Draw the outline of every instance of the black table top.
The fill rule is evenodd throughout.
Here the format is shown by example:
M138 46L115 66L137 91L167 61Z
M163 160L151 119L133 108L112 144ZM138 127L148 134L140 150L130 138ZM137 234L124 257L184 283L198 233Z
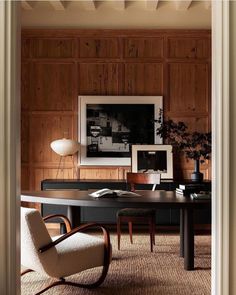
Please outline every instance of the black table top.
M88 195L92 191L65 190L67 191L59 190L49 190L47 191L26 191L22 192L21 197L21 201L30 202L64 205L77 206L100 207L115 207L119 208L124 207L143 207L164 208L168 208L172 207L176 208L193 207L203 207L210 206L211 203L210 200L193 200L189 197L185 197L177 194L173 191L152 191L148 190L138 191L137 192L140 196L109 197L95 198Z
M41 182L52 183L75 183L79 182L88 183L94 183L94 182L98 183L102 182L103 183L123 183L127 181L124 179L120 180L114 179L45 179ZM161 179L161 182L166 183L182 183L186 184L191 183L196 183L189 179L176 180L174 179ZM208 180L205 180L200 183L209 183L212 181Z

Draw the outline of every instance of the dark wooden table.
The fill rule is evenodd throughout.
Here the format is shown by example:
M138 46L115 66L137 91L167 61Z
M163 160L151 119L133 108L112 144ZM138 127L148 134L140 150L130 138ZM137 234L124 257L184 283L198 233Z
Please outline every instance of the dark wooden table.
M71 221L73 227L78 226L78 220L80 220L80 212L79 207L85 206L92 207L98 207L135 208L139 207L144 208L177 208L181 209L180 222L180 256L184 258L184 268L187 270L194 270L194 231L193 210L196 209L206 208L211 206L211 202L208 200L196 200L178 195L173 191L151 191L147 190L143 191L136 191L141 195L136 197L129 197L107 198L94 199L88 195L89 191L61 191L63 190L53 191L26 191L21 193L21 201L29 202L33 202L45 204L51 204L64 205L68 206L68 216Z

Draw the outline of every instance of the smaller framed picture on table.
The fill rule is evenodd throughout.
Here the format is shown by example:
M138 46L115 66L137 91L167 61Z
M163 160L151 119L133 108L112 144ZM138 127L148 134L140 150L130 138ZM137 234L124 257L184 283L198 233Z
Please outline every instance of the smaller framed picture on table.
M173 179L173 160L172 145L163 145L159 144L157 145L132 145L132 155L131 160L132 172L145 173L161 173L161 179Z

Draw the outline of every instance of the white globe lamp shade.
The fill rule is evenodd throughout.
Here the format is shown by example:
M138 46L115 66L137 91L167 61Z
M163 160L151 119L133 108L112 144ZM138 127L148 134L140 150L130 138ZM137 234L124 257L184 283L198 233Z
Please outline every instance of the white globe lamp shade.
M62 138L64 139L59 139L52 142L51 143L50 145L53 151L59 155L62 156L69 156L75 154L79 149L79 144L78 142L74 140L68 139Z

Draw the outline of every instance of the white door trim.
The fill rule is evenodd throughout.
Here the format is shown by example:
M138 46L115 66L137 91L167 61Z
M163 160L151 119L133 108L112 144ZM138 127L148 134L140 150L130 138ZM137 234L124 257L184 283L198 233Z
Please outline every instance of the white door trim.
M225 295L229 294L229 167L230 169L229 154L230 141L229 132L229 81L229 0L218 0L212 2L212 135L213 133L212 170L212 243L212 295Z
M19 268L19 243L19 224L19 198L15 199L19 194L18 190L20 187L18 175L15 171L19 172L19 161L16 161L16 154L19 159L19 116L20 108L17 96L17 65L14 47L18 40L16 31L17 25L17 19L16 2L10 1L0 1L0 73L6 73L0 76L0 186L0 231L1 235L0 244L0 294L19 294L19 275L17 275ZM213 149L212 162L213 166L212 187L213 194L212 211L212 295L222 295L229 294L229 189L229 87L228 82L229 62L228 58L229 42L228 33L229 35L229 5L228 0L218 0L213 2L212 41L213 54L212 61L213 66L212 75L212 101Z
M20 255L19 236L20 230L19 225L20 191L20 136L20 99L19 94L20 90L19 85L19 71L20 57L19 53L20 43L19 41L20 31L18 3L13 1L0 1L0 294L12 295L16 294L20 294Z

